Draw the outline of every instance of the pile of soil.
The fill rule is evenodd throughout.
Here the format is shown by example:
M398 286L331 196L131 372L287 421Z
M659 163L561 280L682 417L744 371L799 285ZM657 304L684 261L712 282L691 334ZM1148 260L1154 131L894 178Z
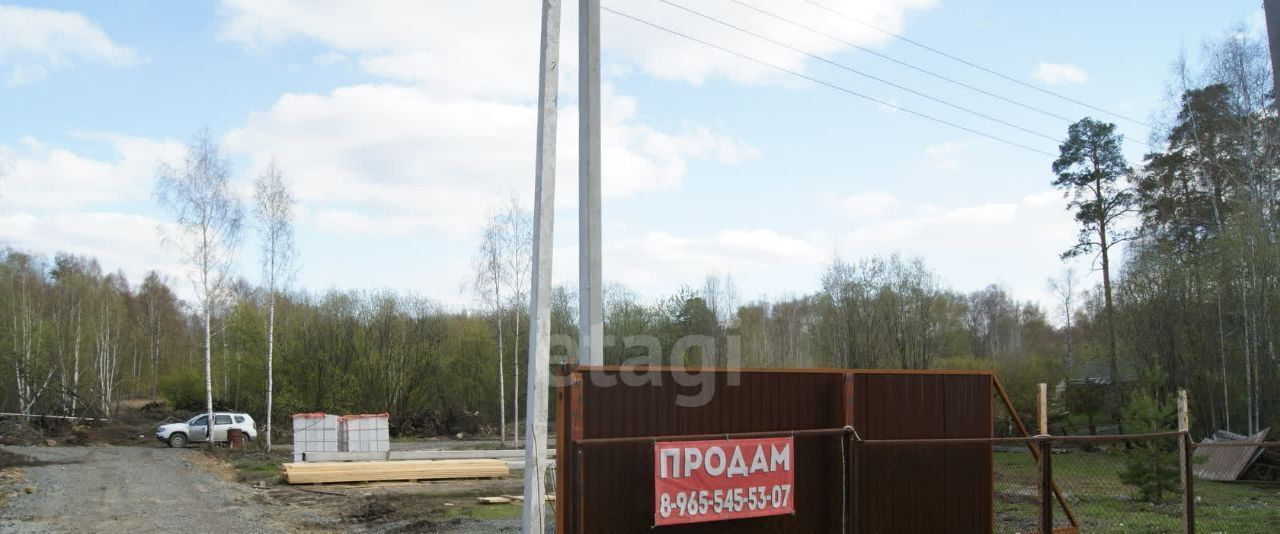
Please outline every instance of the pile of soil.
M183 420L177 415L185 415L176 411L166 403L156 401L136 400L118 402L116 411L109 420L102 421L86 420L80 421L66 431L65 444L78 446L101 445L147 445L155 442L154 433L157 425L164 422Z
M89 428L82 426L75 426L71 431L69 436L65 439L64 443L68 445L77 446L87 446L102 443L101 439Z
M350 504L342 516L343 520L350 524L360 525L374 531L388 533L431 532L452 531L463 525L464 519L443 517L440 501L433 499L426 499L417 495L394 495L368 494L355 503Z
M471 435L477 434L482 430L478 413L465 410L451 408L440 411L429 410L415 413L400 413L392 414L390 421L390 427L392 435L398 437L421 437L454 436L460 433Z
M43 442L43 437L38 429L22 421L14 419L4 419L0 421L0 445L21 446L37 445Z
M27 455L15 453L0 447L0 469L14 467L27 467L32 466L45 465L45 463Z

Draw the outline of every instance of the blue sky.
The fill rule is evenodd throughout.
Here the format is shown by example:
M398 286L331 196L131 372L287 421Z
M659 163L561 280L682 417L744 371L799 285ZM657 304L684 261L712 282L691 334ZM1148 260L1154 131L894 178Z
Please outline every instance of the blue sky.
M0 161L0 243L45 254L63 251L97 255L107 269L122 269L136 282L147 269L160 269L185 288L184 268L157 236L168 215L150 197L158 161L179 162L185 144L198 129L209 128L233 162L240 191L275 157L299 196L297 285L306 289L385 288L414 291L450 306L469 306L469 268L484 218L512 198L531 202L539 2L507 0L473 2L226 0L218 2L0 2ZM809 293L834 254L850 260L896 252L923 258L950 287L968 291L999 282L1024 299L1048 301L1044 280L1064 268L1056 256L1073 242L1075 228L1051 182L1051 158L897 111L751 63L604 13L604 276L652 298L701 281L706 272L732 273L742 299ZM892 0L820 0L821 4L1024 81L1145 123L1161 121L1173 61L1184 50L1194 63L1200 44L1238 27L1258 33L1262 22L1260 2L1056 2ZM728 0L671 0L857 69L1056 139L1064 135L1067 123L960 88L846 46L853 43L1073 120L1088 115L1115 121L1128 136L1145 141L1151 130L980 72L794 0L742 0L840 38L837 42L760 15ZM655 0L605 0L603 4L888 102L1054 154L1056 143L909 94L739 33ZM564 4L555 279L576 282L576 1ZM256 235L249 232L240 255L238 273L257 281ZM1144 146L1130 143L1130 162L1139 162Z

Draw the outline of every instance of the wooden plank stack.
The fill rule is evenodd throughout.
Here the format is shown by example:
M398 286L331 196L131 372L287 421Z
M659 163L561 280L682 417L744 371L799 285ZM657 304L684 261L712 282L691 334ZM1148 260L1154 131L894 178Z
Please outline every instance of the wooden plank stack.
M495 459L471 459L465 460L411 461L329 462L299 462L282 464L286 482L293 484L312 484L350 482L403 481L479 478L493 478L509 476L509 470L506 461Z

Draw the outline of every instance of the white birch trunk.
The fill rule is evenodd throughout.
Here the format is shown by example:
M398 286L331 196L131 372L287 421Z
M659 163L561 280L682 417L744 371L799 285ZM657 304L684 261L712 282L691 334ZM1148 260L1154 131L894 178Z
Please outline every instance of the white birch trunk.
M513 351L513 374L514 378L513 389L513 441L518 443L520 439L519 408L519 387L520 383L519 362L518 352L519 348L519 335L520 313L517 311L514 318Z
M267 353L266 372L266 416L265 447L269 452L271 449L272 412L273 392L273 357L274 335L275 299L274 288L272 288L269 300L268 347Z

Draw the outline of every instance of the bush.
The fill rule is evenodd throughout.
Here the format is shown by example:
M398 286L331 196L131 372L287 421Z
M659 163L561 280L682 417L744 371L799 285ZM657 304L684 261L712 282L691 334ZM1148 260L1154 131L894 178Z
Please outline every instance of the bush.
M1181 494L1178 451L1177 441L1171 439L1138 440L1126 454L1124 470L1120 475L1122 481L1137 488L1140 499L1158 504L1170 496ZM1133 433L1150 433L1166 431L1176 427L1176 405L1167 398L1164 403L1144 390L1134 393L1123 412L1123 420L1127 431Z
M204 409L205 394L203 381L198 373L187 370L170 372L159 379L159 390L162 396L171 403L176 410L185 411L199 411Z
M1100 380L1087 379L1082 381L1068 382L1065 387L1064 398L1065 407L1070 413L1083 415L1087 417L1087 422L1090 435L1097 435L1097 428L1095 417L1103 413L1107 405L1107 399L1110 387L1108 383ZM1086 446L1091 444L1086 442Z

